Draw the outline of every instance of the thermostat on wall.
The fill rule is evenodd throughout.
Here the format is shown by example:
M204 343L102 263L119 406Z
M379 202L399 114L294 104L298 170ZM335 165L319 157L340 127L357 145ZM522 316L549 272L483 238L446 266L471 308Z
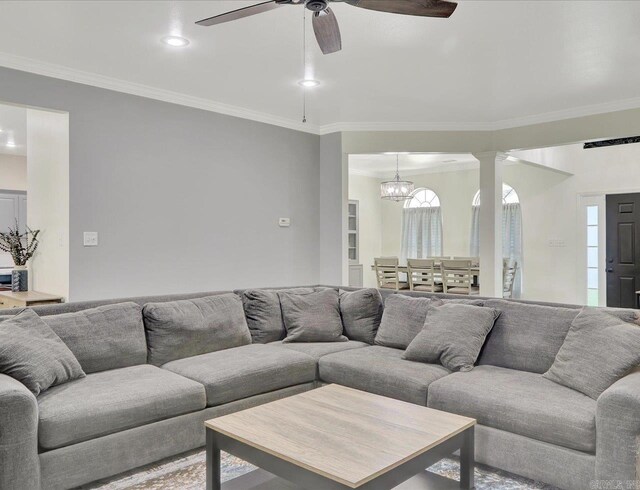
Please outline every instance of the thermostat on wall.
M98 233L96 232L84 232L83 235L83 245L86 247L91 247L98 246Z
M279 226L282 227L290 227L290 218L279 218Z

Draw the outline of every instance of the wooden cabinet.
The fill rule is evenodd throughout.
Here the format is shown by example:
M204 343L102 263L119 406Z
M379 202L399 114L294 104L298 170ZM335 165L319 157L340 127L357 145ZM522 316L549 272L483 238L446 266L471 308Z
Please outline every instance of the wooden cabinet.
M354 287L363 287L363 267L361 263L356 265L349 265L349 286Z
M359 264L359 201L355 200L349 200L348 205L348 256L350 264Z
M359 260L359 200L348 200L348 247L349 271L349 286L354 287L362 287L363 283L363 268Z
M10 227L14 227L17 220L20 230L24 230L26 226L27 206L27 197L25 192L0 191L0 230L5 231Z
M27 197L25 192L13 191L0 191L0 231L7 232L9 227L14 228L17 221L20 230L24 231L26 227L27 205ZM13 265L13 261L10 255L7 253L0 252L0 267L9 267Z
M37 306L49 304L61 303L64 299L60 296L59 296L42 293L35 291L16 292L6 291L0 291L0 309L17 308L22 308L32 306Z

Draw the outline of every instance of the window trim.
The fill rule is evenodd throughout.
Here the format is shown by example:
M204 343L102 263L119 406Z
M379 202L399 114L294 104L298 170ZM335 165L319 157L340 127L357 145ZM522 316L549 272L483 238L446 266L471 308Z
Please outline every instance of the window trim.
M509 204L520 204L519 194L512 186L505 182L503 182L502 187L502 205ZM472 202L473 206L480 206L480 190L478 190L474 196ZM506 198L512 194L516 196L514 201L507 201Z
M414 209L426 207L430 208L433 207L441 207L441 203L440 199L438 195L434 190L427 187L419 187L412 192L410 199L407 199L404 204L404 209ZM429 201L421 201L430 204L427 206L411 206L411 204L418 194L425 191L433 193L433 198ZM433 201L437 201L437 205L432 205Z
M588 305L588 263L587 208L590 206L598 206L598 302L598 306L606 306L606 297L607 289L605 268L606 262L606 204L605 195L584 194L578 195L577 238L578 236L577 251L578 251L576 264L577 268L577 283L576 287L578 304Z

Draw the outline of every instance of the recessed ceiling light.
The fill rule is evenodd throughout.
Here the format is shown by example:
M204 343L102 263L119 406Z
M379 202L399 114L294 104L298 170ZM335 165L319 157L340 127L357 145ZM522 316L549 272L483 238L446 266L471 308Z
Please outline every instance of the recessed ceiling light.
M316 87L320 85L320 82L316 80L312 79L305 79L299 81L298 84L306 88L311 88Z
M185 47L191 43L188 39L178 36L167 36L162 38L162 42L170 46L175 47Z

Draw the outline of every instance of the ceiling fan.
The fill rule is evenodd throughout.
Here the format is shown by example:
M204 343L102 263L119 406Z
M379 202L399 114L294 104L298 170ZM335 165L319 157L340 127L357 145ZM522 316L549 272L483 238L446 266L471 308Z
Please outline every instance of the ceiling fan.
M231 21L257 14L288 5L302 5L309 10L314 12L312 20L315 35L323 54L330 54L341 50L342 46L340 32L336 17L328 5L332 2L344 2L352 6L384 12L418 16L447 18L451 16L457 7L457 3L444 0L270 0L258 4L238 9L198 21L196 24L203 26L209 26Z

